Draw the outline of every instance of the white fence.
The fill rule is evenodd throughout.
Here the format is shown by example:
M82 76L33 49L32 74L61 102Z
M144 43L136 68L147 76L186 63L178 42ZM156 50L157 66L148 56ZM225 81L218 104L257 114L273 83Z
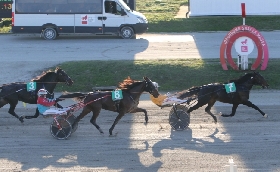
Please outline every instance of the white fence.
M280 15L280 0L189 0L190 10L189 16L199 16L220 15L241 15L241 3L245 3L246 9L246 15Z

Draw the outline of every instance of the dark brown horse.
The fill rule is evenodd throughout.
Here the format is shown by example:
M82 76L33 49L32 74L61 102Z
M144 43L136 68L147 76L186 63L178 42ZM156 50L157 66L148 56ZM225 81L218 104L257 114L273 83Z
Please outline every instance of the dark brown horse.
M80 101L85 105L82 111L75 121L73 125L78 122L85 116L89 113L92 112L93 115L90 121L99 131L99 132L103 134L103 132L99 126L97 125L96 120L102 108L103 109L119 113L115 120L109 131L110 137L112 134L112 132L115 126L118 122L126 113L130 113L143 112L145 113L145 120L147 124L148 118L146 110L138 107L140 95L145 91L148 92L155 97L158 97L159 94L157 90L154 85L148 77L144 77L144 81L138 81L132 80L129 77L119 84L117 91L122 90L122 99L115 101L112 100L115 91L102 91L86 93L87 94L81 93L75 93L63 95L58 98L76 98ZM120 95L120 93L117 94Z
M188 98L190 100L196 100L195 105L190 107L187 112L189 113L207 104L208 104L205 110L208 114L212 116L216 123L217 121L216 116L212 114L210 110L217 100L218 101L225 103L233 104L232 110L231 114L227 115L226 114L222 114L223 117L227 117L234 116L237 108L239 104L245 105L259 111L264 117L268 116L249 100L249 96L251 88L255 85L259 85L265 88L269 86L263 76L256 72L248 73L238 79L231 80L227 83L214 83L198 87L194 87L184 91L177 93L177 97L180 99L184 99ZM229 84L231 83L235 83L236 91L227 94L225 84Z
M1 89L0 96L0 108L7 104L10 104L9 113L17 118L22 122L23 122L23 118L28 118L26 119L35 118L39 116L38 108L37 110L36 108L36 114L33 116L20 117L15 113L15 109L18 103L18 101L20 101L31 104L37 104L37 93L39 89L43 88L47 90L49 94L48 96L49 98L54 97L53 92L57 84L57 83L61 82L65 83L70 86L74 83L73 82L69 76L67 75L65 71L57 67L55 71L49 71L45 72L41 75L36 77L35 79L31 80L34 84L35 82L37 86L33 85L36 89L32 90L27 90L27 84L29 83L19 82L11 83L2 85L0 88Z

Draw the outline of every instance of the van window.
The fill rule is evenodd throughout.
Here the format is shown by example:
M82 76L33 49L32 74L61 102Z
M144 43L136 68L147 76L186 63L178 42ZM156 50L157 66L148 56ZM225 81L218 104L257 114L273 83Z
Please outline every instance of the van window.
M25 14L38 14L36 13L43 14L53 14L51 13L57 14L61 13L66 14L70 13L71 14L75 13L88 14L86 13L94 14L98 14L102 13L102 5L103 1L101 0L51 0L35 0L37 1L31 0L17 0L15 6L16 7L15 11L16 13Z

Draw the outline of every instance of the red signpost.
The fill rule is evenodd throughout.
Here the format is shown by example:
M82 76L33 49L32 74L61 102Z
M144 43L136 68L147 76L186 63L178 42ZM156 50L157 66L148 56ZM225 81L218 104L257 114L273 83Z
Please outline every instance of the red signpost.
M254 42L258 50L258 55L255 62L251 65L251 70L256 70L261 64L261 70L265 70L267 66L268 62L268 56L269 56L267 43L266 42L264 38L258 30L251 26L249 26L245 24L246 12L245 7L245 3L241 3L241 8L243 21L243 25L233 28L224 38L220 48L220 60L222 67L224 70L228 70L227 65L227 61L231 67L235 70L239 70L239 66L242 70L247 70L248 68L248 55L252 52L254 48L254 43L253 45ZM231 54L231 50L234 43L235 43L235 48L240 58L237 59L237 66L233 59Z
M242 13L242 17L245 18L246 16L245 7L245 3L241 3Z

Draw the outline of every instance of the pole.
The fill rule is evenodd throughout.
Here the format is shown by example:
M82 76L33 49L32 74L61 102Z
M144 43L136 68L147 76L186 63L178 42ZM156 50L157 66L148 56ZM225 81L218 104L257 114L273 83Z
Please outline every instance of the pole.
M241 3L242 15L243 21L243 25L245 25L246 12L245 9L245 3Z
M248 68L248 56L242 56L241 59L241 64L243 64L242 67L243 70L247 70ZM245 25L246 11L245 7L245 3L241 3L242 15L243 21L243 25Z

